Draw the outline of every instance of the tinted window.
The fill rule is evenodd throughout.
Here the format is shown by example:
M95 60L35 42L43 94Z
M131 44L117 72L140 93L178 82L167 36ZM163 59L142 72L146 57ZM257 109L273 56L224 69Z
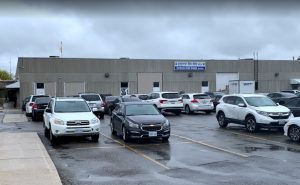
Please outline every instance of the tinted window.
M210 99L211 97L207 95L203 94L196 94L198 95L194 95L193 98L196 99Z
M117 99L119 97L117 96L107 96L106 99L106 101L113 101Z
M162 96L162 98L171 99L181 98L180 97L178 93L163 93Z
M190 99L188 95L183 95L182 98L185 99Z
M245 97L246 102L250 105L253 106L257 107L266 106L276 106L276 103L271 100L270 98L266 97Z
M139 95L138 98L142 100L147 100L148 99L148 95Z
M127 105L126 108L126 114L127 116L142 115L158 115L160 114L157 110L152 104L148 104L144 105L145 104L141 104L139 105Z
M50 97L44 97L42 98L37 98L35 101L36 104L48 104L51 99Z
M38 98L44 97L48 97L50 96L45 96L41 95L43 96L33 96L32 98L32 102L36 102L34 101Z
M228 97L224 97L223 101L226 103L231 104L235 104L235 97L233 96L226 96Z
M292 100L288 102L287 103L285 106L290 107L296 107L297 104L299 104L300 102L298 99L293 99L295 100ZM299 103L298 103L298 102L299 102Z
M236 106L237 105L241 103L245 104L245 103L242 98L238 97L236 97L235 102Z
M296 97L296 95L291 93L282 93L282 96L285 97Z
M92 95L81 95L81 97L87 101L100 101L100 96L95 94L96 95L92 94L94 95L90 94Z
M55 107L54 111L59 113L76 112L90 112L90 111L89 107L85 101L57 101L56 100Z

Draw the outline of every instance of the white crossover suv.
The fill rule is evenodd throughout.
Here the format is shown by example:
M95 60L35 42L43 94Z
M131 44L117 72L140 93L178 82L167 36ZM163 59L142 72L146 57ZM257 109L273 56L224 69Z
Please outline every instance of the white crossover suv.
M213 112L214 106L211 98L209 95L198 93L189 93L187 94L183 94L182 97L183 103L183 107L186 113L189 114L193 113L195 111L203 111L207 113L207 114L211 113L212 110Z
M149 96L147 102L153 103L158 109L159 111L170 112L175 113L173 114L179 115L181 112L183 108L183 102L181 97L180 97L178 92L153 92L149 94Z
M284 135L289 137L292 141L299 142L300 140L300 117L296 117L291 119L290 119L286 125L285 123L284 130Z
M79 96L85 100L86 100L89 106L93 111L94 114L101 119L105 118L104 117L104 103L100 95L96 93L79 93Z
M71 98L64 97L60 98L52 98L47 107L43 115L45 136L49 138L52 144L57 140L57 137L64 136L91 136L92 140L93 141L97 142L99 138L100 128L100 120L95 116L85 100L81 98Z
M247 132L253 132L257 131L260 127L275 128L281 128L294 116L289 109L276 103L266 96L257 94L238 94L236 95L227 95L223 96L216 108L216 116L220 127L226 128L229 123L233 123L245 125Z

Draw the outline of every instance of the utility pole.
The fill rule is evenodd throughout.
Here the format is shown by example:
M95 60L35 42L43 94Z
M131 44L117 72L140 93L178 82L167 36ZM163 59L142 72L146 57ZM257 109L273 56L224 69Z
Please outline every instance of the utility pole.
M63 44L61 40L60 45L60 46L59 50L60 48L61 59L63 56Z

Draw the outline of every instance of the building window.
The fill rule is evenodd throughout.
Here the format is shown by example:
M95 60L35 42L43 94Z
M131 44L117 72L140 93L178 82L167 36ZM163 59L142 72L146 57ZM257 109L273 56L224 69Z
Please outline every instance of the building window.
M159 87L159 82L153 82L153 87Z
M44 89L44 83L36 83L36 88L39 89Z
M202 81L202 87L208 87L208 81Z
M121 82L121 88L128 88L128 82Z

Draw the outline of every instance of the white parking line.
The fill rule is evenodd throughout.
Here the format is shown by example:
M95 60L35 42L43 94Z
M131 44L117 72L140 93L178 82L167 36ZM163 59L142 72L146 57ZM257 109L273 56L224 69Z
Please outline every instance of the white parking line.
M143 153L140 152L125 144L120 142L119 141L114 139L110 137L105 135L106 134L101 133L99 133L103 136L111 140L112 140L117 143L129 150L146 159L156 164L165 169L169 170L170 168L163 164L148 156Z
M205 143L200 141L197 141L193 139L185 137L186 136L182 136L175 134L171 134L171 135L182 138L183 139L185 139L194 143L200 144L214 149L222 151L228 153L236 155L242 157L249 157L249 156L239 153L225 149L215 146L214 146L210 144Z

